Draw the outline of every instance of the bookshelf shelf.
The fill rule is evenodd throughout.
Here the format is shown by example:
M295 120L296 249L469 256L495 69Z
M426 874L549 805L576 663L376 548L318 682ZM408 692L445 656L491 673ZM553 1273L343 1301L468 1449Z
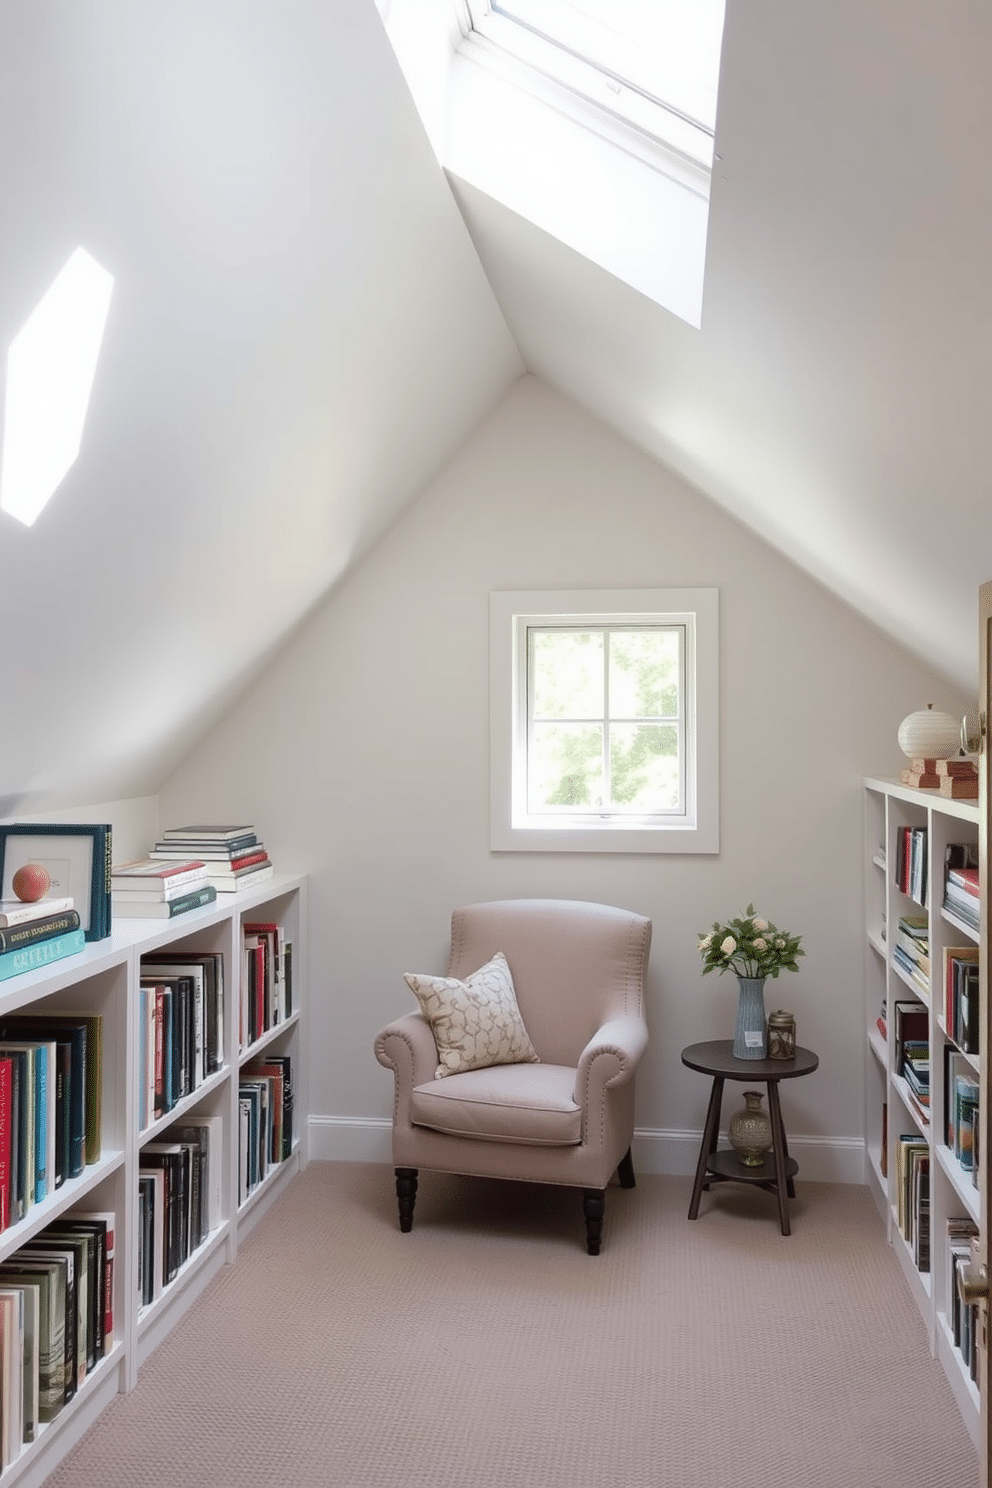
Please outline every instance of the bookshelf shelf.
M970 1172L948 1144L948 1116L967 1109L962 1095L957 1106L955 1093L980 1066L980 1056L963 1052L948 1030L946 974L950 953L978 944L978 934L943 906L945 863L963 861L956 853L977 847L979 832L978 802L946 798L892 780L872 778L864 782L864 827L866 1082L866 1179L927 1330L933 1354L940 1360L972 1440L979 1448L980 1416L978 1393L949 1321L955 1310L951 1228L980 1223L981 1201ZM921 1066L929 1081L929 1122L923 1119L903 1070L919 1084ZM916 893L906 893L912 861ZM884 1040L876 1022L881 1011L886 1030Z
M51 1224L77 1210L114 1215L113 1332L105 1351L79 1381L76 1391L0 1473L0 1488L37 1488L117 1394L134 1388L141 1366L224 1265L236 1261L239 1240L305 1163L304 1147L298 1138L239 1210L239 1076L259 1054L287 1056L291 1063L295 1134L301 1130L306 1108L303 1032L306 1018L306 878L281 876L236 894L219 895L214 903L171 920L122 918L107 939L87 944L80 953L3 982L0 992L0 1019L21 1015L54 1014L69 1020L100 1015L103 1049L97 1082L101 1140L99 1157L65 1180L0 1233L0 1262L7 1262ZM139 1130L139 1086L145 1070L141 1052L141 984L144 960L170 956L220 958L223 968L223 1045L218 1051L219 1067L208 1072L205 1059L199 1065L200 1082L164 1113ZM140 1214L138 1173L150 1144L167 1142L171 1128L210 1117L211 1227L153 1301L143 1306L139 1289ZM280 936L292 945L292 1010L246 1050L239 1050L238 1015L246 976L245 925L264 920L278 926Z

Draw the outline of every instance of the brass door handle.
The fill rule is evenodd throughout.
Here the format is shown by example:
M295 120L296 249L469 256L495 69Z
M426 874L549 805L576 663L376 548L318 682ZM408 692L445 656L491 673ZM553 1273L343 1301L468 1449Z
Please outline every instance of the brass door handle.
M972 1305L979 1302L988 1300L989 1294L989 1275L987 1266L983 1264L976 1270L971 1267L962 1267L958 1272L958 1290L961 1301L966 1305Z

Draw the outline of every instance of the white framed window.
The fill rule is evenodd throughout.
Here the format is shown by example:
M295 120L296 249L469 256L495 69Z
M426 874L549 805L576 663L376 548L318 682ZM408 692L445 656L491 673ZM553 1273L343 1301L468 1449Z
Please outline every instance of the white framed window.
M718 590L681 590L496 592L490 596L491 782L491 848L496 851L718 852L719 848L718 753Z

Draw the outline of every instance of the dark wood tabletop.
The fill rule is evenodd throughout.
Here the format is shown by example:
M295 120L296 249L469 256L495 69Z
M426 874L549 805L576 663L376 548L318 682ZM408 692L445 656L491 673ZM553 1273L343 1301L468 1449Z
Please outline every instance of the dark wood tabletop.
M798 1046L792 1059L738 1059L733 1054L733 1039L695 1043L685 1048L680 1056L683 1064L702 1073L737 1080L755 1080L763 1082L798 1077L812 1072L818 1068L819 1060L814 1051Z

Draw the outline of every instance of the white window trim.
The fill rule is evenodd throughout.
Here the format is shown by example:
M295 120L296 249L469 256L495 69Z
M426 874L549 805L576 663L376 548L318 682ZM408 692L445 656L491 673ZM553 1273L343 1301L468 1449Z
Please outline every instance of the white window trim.
M490 846L493 851L665 853L717 853L719 849L719 592L714 588L604 591L503 591L490 594ZM565 821L554 827L527 826L521 802L522 778L518 763L521 755L521 732L526 736L526 678L521 676L521 637L530 623L620 619L629 624L688 622L695 638L687 650L687 752L694 752L693 784L684 819L663 818L648 825L641 818L623 825L614 820L601 826L574 826Z

